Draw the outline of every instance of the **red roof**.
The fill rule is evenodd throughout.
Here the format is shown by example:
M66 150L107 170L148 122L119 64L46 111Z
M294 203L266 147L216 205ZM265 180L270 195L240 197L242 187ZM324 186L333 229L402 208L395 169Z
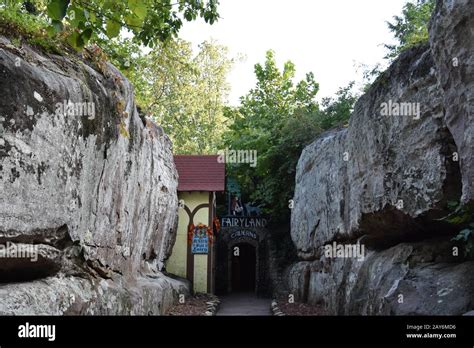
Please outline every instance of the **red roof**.
M178 191L225 191L225 163L218 163L218 155L175 155L174 159L179 176L178 185Z

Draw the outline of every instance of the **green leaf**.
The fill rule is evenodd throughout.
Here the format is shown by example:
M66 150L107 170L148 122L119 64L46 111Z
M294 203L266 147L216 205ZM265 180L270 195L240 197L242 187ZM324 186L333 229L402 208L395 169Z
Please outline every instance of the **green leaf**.
M62 31L64 27L62 22L57 20L53 20L52 22L52 26L55 28L56 32L58 32Z
M88 20L92 23L95 23L97 19L97 18L94 12L88 12L89 16Z
M49 4L48 3L47 12L49 17L54 20L61 20L65 17L68 6L70 1L68 0L51 0Z
M86 17L84 13L84 10L76 6L72 5L70 5L68 11L68 19L70 23L73 27L78 27L83 26L86 21L87 21Z
M77 32L73 32L68 38L67 40L68 42L73 48L77 50L81 50L84 46L84 41L80 34Z
M49 37L54 37L56 35L56 31L54 27L51 25L46 28L47 33Z
M57 33L63 30L63 25L61 21L56 20L52 20L52 22L51 26L48 26L46 30L47 30L47 32L50 37L54 37Z
M138 18L142 20L145 19L147 12L147 8L145 4L141 4L141 6L135 8L134 13Z
M86 44L90 39L92 35L93 32L91 28L89 28L85 29L82 33L81 36L83 39Z
M146 17L147 11L148 10L147 5L143 1L137 0L128 0L128 5L131 11L141 20L142 20Z
M192 10L188 9L186 9L184 13L184 18L188 21L192 21L193 19L193 14Z
M103 5L102 7L104 10L113 8L114 6L114 1L116 0L106 0Z
M130 26L132 30L137 30L143 24L143 20L142 20L135 15L131 14L125 16L125 22Z
M111 20L109 20L111 19L107 20L106 29L106 33L109 38L113 38L117 36L120 32L121 26L117 21Z

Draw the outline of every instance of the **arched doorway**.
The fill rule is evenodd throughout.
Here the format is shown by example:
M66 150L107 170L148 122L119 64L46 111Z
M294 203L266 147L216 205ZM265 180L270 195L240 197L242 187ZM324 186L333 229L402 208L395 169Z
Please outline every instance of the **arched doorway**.
M256 288L256 280L257 256L256 247L248 243L239 243L234 245L231 251L231 288L233 292L255 292Z

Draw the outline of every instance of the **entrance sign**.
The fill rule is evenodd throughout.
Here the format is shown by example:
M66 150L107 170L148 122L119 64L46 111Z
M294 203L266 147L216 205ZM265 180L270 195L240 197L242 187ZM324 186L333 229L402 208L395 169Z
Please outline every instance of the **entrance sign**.
M222 218L222 222L221 224L222 228L229 227L255 228L262 228L266 227L268 222L266 218L256 217L224 217Z

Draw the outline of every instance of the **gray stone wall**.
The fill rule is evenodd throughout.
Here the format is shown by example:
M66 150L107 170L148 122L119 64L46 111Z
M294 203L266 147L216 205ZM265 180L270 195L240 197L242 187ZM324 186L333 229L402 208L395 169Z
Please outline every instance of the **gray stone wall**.
M321 136L304 149L297 166L296 187L291 222L291 235L300 260L287 270L288 289L301 300L325 304L331 314L433 314L458 315L473 309L474 297L474 262L453 254L453 244L450 240L460 228L439 219L451 212L446 207L449 201L460 201L472 208L473 196L473 94L474 8L468 0L439 0L430 25L430 43L404 51L356 103L348 128L329 132ZM365 245L365 259L326 257L325 246L333 243ZM383 103L411 103L420 110L405 116L385 115L381 112Z
M37 262L27 258L1 257L0 266L0 314L160 314L171 304L178 292L187 293L187 284L169 278L161 273L164 262L169 256L175 239L177 219L177 173L173 162L171 142L162 129L149 120L139 117L134 101L132 86L114 66L93 63L94 59L83 59L75 54L61 56L43 52L24 43L16 47L7 37L0 37L0 88L3 94L0 109L0 243L14 249L18 244L38 252Z

